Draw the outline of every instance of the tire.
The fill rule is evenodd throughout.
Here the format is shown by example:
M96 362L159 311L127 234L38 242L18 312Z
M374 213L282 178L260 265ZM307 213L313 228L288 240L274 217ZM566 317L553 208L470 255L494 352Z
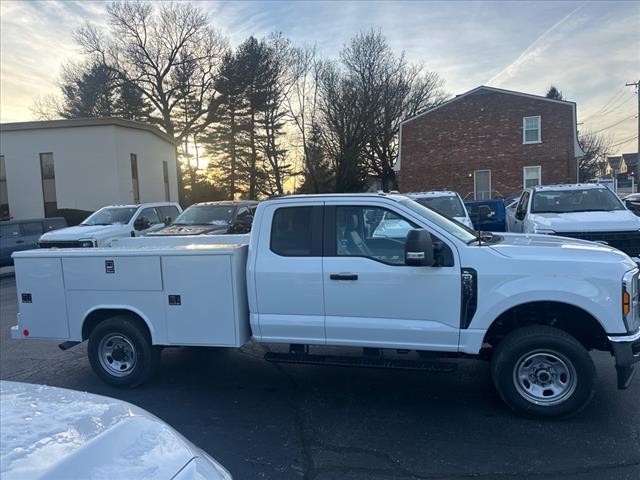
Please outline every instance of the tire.
M579 413L592 399L595 374L594 364L588 352L574 337L563 331L553 327L534 325L519 329L511 333L498 344L492 359L491 369L494 384L503 401L516 412L527 417L550 418L564 418Z
M94 328L89 337L88 348L88 357L93 370L105 383L124 388L133 388L147 381L152 375L156 365L159 361L160 349L152 345L148 332L141 330L128 316L116 316L101 322Z

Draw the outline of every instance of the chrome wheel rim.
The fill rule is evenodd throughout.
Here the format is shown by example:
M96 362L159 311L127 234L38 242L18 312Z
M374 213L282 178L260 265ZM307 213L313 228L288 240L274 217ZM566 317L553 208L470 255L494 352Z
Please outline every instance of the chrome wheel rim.
M577 381L577 375L573 364L563 355L557 352L549 350L540 350L529 352L521 357L515 365L513 379L517 391L524 398L535 405L552 406L561 403L571 396L575 392Z
M123 377L129 375L135 367L137 359L136 350L131 340L122 334L112 334L104 337L99 344L99 358L102 368L110 374L117 377Z

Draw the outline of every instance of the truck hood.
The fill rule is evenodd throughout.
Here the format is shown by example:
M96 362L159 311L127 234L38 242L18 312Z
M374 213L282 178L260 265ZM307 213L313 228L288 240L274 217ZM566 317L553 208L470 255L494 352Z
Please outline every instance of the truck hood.
M627 270L635 268L636 265L628 255L614 248L601 244L583 240L546 235L503 233L499 233L500 240L496 243L491 244L490 248L504 256L516 259L531 259L539 261L587 261L623 263Z
M40 238L41 241L63 241L85 239L93 238L98 239L102 239L120 235L124 232L129 232L129 226L122 224L116 224L112 225L76 226L68 227L43 234Z
M0 449L0 476L4 479L84 478L171 479L192 459L201 452L173 429L149 413L131 404L110 398L66 389L22 383L2 381L0 385L0 412L2 423Z
M173 236L180 235L178 236L201 235L206 234L210 235L215 234L222 234L227 233L229 229L229 225L169 225L169 226L153 232L148 233L147 236Z
M565 232L590 231L632 231L640 229L640 219L631 212L627 210L617 210L613 211L593 212L559 213L536 213L530 214L530 220L536 228L553 230L558 233Z

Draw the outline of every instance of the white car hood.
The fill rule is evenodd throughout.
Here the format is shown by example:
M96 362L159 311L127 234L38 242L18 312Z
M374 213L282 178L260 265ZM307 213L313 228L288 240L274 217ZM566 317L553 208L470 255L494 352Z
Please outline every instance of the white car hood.
M529 218L531 222L536 228L551 229L558 233L565 232L588 231L632 231L640 229L640 218L627 210L614 210L616 211L592 212L560 213L532 213Z
M556 260L563 261L589 261L611 263L621 263L626 271L635 268L636 264L624 253L614 248L600 244L583 240L548 235L499 233L501 240L497 243L489 245L493 250L507 257L518 259L532 259L538 261Z
M101 396L59 388L21 383L2 381L0 385L0 412L2 423L0 434L0 476L3 480L24 479L74 478L170 479L196 455L190 443L170 427L147 412L125 402Z
M75 240L92 238L101 239L120 234L124 231L128 231L128 227L124 224L115 224L113 225L77 226L68 227L43 234L40 239L43 241L56 241Z

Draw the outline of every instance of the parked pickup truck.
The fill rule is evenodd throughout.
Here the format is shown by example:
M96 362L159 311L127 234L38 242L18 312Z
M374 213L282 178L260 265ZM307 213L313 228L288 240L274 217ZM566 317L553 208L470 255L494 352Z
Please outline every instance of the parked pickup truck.
M163 227L177 217L183 211L177 203L163 202L131 205L115 205L103 207L89 216L79 225L66 228L47 233L41 236L38 243L41 248L87 248L108 246L113 239L125 237L134 237L143 235Z
M401 195L389 194L287 196L262 202L257 209L248 245L222 243L225 236L212 236L209 244L193 244L31 251L14 254L18 302L18 324L11 329L13 338L58 340L63 350L87 339L89 360L98 377L111 384L131 388L147 380L157 364L161 347L186 345L239 347L250 341L289 345L289 351L268 351L267 361L451 372L457 366L452 357L469 357L490 360L493 381L504 402L521 414L544 417L566 416L582 409L592 396L595 371L589 350L609 351L614 356L619 389L628 388L640 355L640 310L638 304L639 268L627 255L611 247L579 240L542 235L492 234L475 232ZM400 218L407 226L404 237L382 236L378 228L384 217ZM313 348L324 345L354 347L355 355L319 355Z
M640 218L627 209L622 201L606 186L599 184L569 184L561 185L538 186L525 190L521 196L513 216L508 216L509 228L510 232L533 233L570 237L602 243L619 249L633 257L640 257Z

